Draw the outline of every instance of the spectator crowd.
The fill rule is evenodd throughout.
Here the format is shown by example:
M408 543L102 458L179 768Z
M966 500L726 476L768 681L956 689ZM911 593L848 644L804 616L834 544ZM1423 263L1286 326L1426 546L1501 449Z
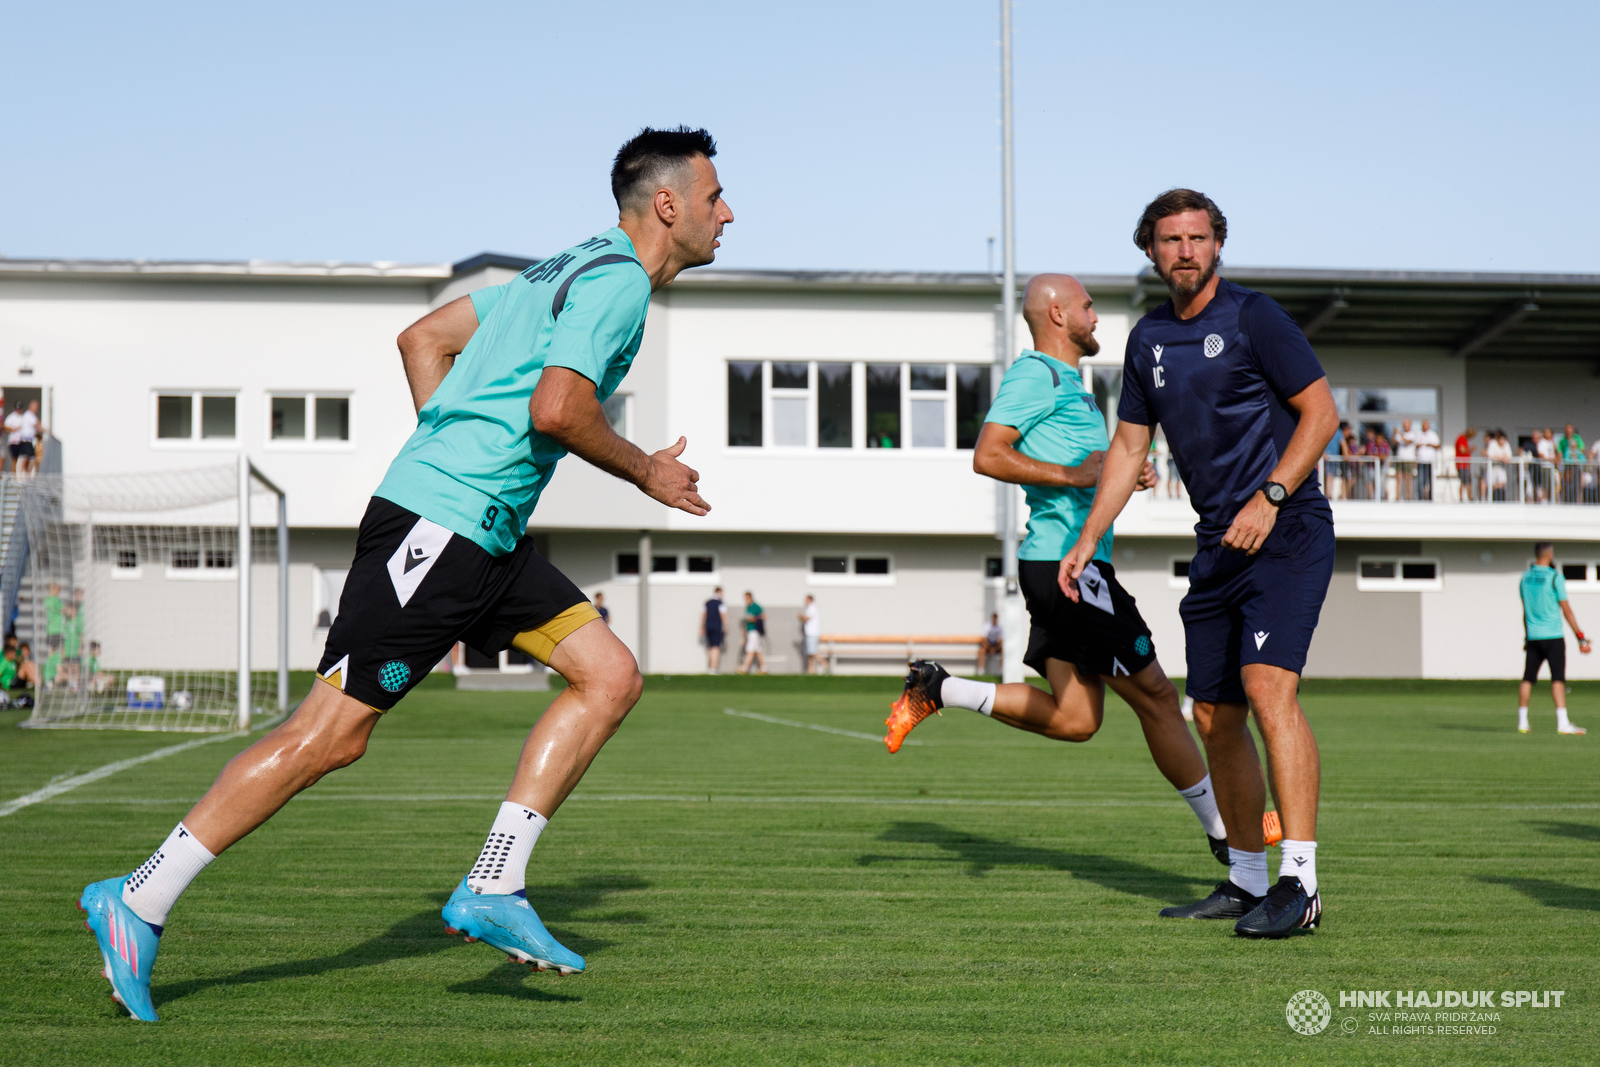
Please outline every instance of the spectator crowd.
M1404 419L1390 434L1382 425L1364 424L1360 430L1342 421L1324 459L1324 477L1329 496L1337 500L1436 500L1436 479L1454 479L1459 500L1472 501L1600 503L1600 486L1595 465L1600 464L1600 440L1590 447L1570 422L1559 436L1552 428L1537 429L1513 442L1504 429L1483 430L1481 448L1478 429L1467 427L1453 441L1453 463L1444 457L1444 444L1429 420Z

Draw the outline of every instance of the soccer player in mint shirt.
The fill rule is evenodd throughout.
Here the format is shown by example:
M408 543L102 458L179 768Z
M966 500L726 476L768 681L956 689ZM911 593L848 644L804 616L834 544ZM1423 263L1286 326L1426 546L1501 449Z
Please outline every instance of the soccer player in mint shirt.
M1332 510L1317 484L1316 465L1339 423L1336 408L1321 365L1295 321L1271 299L1217 276L1227 219L1210 199L1192 190L1174 188L1147 205L1133 236L1169 289L1170 299L1140 319L1128 336L1117 432L1106 457L1093 507L1077 542L1061 562L1060 583L1068 596L1079 596L1099 538L1126 504L1139 480L1155 425L1161 425L1199 518L1189 591L1180 607L1186 635L1187 683L1230 838L1230 876L1206 900L1162 913L1174 917L1236 919L1235 932L1247 937L1283 937L1321 923L1315 836L1321 771L1316 742L1297 700L1298 683L1334 567ZM1260 762L1248 725L1252 710L1267 748L1284 836L1279 881L1268 886L1262 818L1265 798Z
M1076 278L1048 273L1030 279L1022 309L1034 343L1007 369L976 444L973 463L976 473L1024 486L1029 512L1027 535L1019 550L1019 580L1032 625L1024 661L1049 680L1050 694L1028 684L997 684L952 676L938 663L920 660L911 665L902 696L892 707L885 742L896 753L910 730L933 712L946 706L968 708L1010 726L1062 741L1087 742L1103 723L1105 689L1108 685L1134 709L1157 767L1195 810L1217 860L1227 863L1226 834L1202 757L1182 718L1177 692L1157 661L1150 633L1133 600L1117 581L1111 560L1112 531L1104 531L1083 580L1084 596L1072 601L1056 584L1059 562L1074 542L1089 512L1108 439L1105 418L1082 383L1078 361L1099 351L1092 299ZM1143 488L1156 484L1152 466L1140 478Z
M289 720L235 758L157 851L134 874L91 884L81 896L118 1000L139 1020L155 1021L148 978L172 903L202 868L321 777L360 758L377 721L460 640L490 654L513 646L545 662L569 682L534 726L482 852L443 909L446 926L541 969L582 972L584 960L549 936L525 896L525 868L540 832L637 700L642 682L634 659L575 585L535 552L525 526L558 460L571 451L665 504L701 516L710 509L698 492L696 472L679 461L686 440L650 456L613 433L600 405L625 376L639 348L651 294L688 268L712 262L723 226L733 220L712 163L716 144L704 130L645 130L618 150L610 179L620 215L618 225L526 269L517 280L447 303L408 328L398 340L419 423L379 486L360 526L355 557L313 690Z
M1518 729L1519 733L1529 733L1529 700L1542 663L1548 662L1550 666L1552 696L1558 718L1557 733L1582 736L1587 731L1570 723L1566 706L1564 620L1578 637L1580 654L1589 654L1593 647L1579 626L1567 597L1565 578L1555 567L1553 543L1540 542L1535 545L1535 561L1522 576L1519 588L1523 608L1525 629L1525 672L1519 687Z

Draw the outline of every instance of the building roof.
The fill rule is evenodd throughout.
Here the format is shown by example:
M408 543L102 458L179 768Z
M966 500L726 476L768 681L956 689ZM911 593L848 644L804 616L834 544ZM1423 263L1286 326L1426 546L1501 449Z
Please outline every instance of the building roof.
M0 280L31 280L47 278L68 278L85 280L138 279L186 281L289 281L300 280L320 282L344 280L372 281L397 281L410 284L437 282L453 277L452 267L441 264L403 264L385 261L355 262L198 261L44 259L0 258Z

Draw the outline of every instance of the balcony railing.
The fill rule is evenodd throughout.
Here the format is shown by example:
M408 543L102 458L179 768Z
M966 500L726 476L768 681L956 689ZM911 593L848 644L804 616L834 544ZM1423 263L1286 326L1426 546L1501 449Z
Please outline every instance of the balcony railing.
M1433 464L1379 457L1327 457L1319 465L1322 484L1329 499L1337 501L1414 502L1567 505L1600 505L1600 464L1584 463L1557 464L1525 456L1506 461L1476 457L1469 459L1444 458Z

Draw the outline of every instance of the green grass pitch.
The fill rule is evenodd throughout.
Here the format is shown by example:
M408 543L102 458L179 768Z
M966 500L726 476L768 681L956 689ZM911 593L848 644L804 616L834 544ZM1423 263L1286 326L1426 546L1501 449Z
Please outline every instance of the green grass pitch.
M1051 743L958 710L922 725L897 757L872 740L898 687L892 679L675 679L650 679L643 700L535 849L528 895L555 934L588 958L589 973L565 979L510 965L494 950L447 937L437 911L476 855L542 695L457 693L430 681L380 724L366 758L318 785L206 871L174 911L153 981L161 1024L140 1026L118 1015L73 901L85 882L125 872L143 860L243 742L234 738L146 763L0 819L4 963L0 971L0 1061L9 1064L623 1064L1568 1063L1600 1061L1600 736L1557 737L1546 689L1530 737L1516 735L1511 685L1308 682L1303 697L1325 759L1319 864L1327 915L1321 931L1276 944L1237 940L1227 925L1157 919L1160 906L1201 896L1222 876L1187 808L1152 768L1130 711L1113 700L1102 733L1085 746ZM1561 1008L1503 1008L1493 1036L1372 1034L1367 1011L1338 1007L1338 990L1565 990ZM62 777L183 740L173 735L17 730L0 716L0 801ZM1285 1002L1306 988L1333 1000L1333 1025L1310 1038L1287 1027ZM1573 701L1574 721L1600 728L1600 702L1582 685Z

